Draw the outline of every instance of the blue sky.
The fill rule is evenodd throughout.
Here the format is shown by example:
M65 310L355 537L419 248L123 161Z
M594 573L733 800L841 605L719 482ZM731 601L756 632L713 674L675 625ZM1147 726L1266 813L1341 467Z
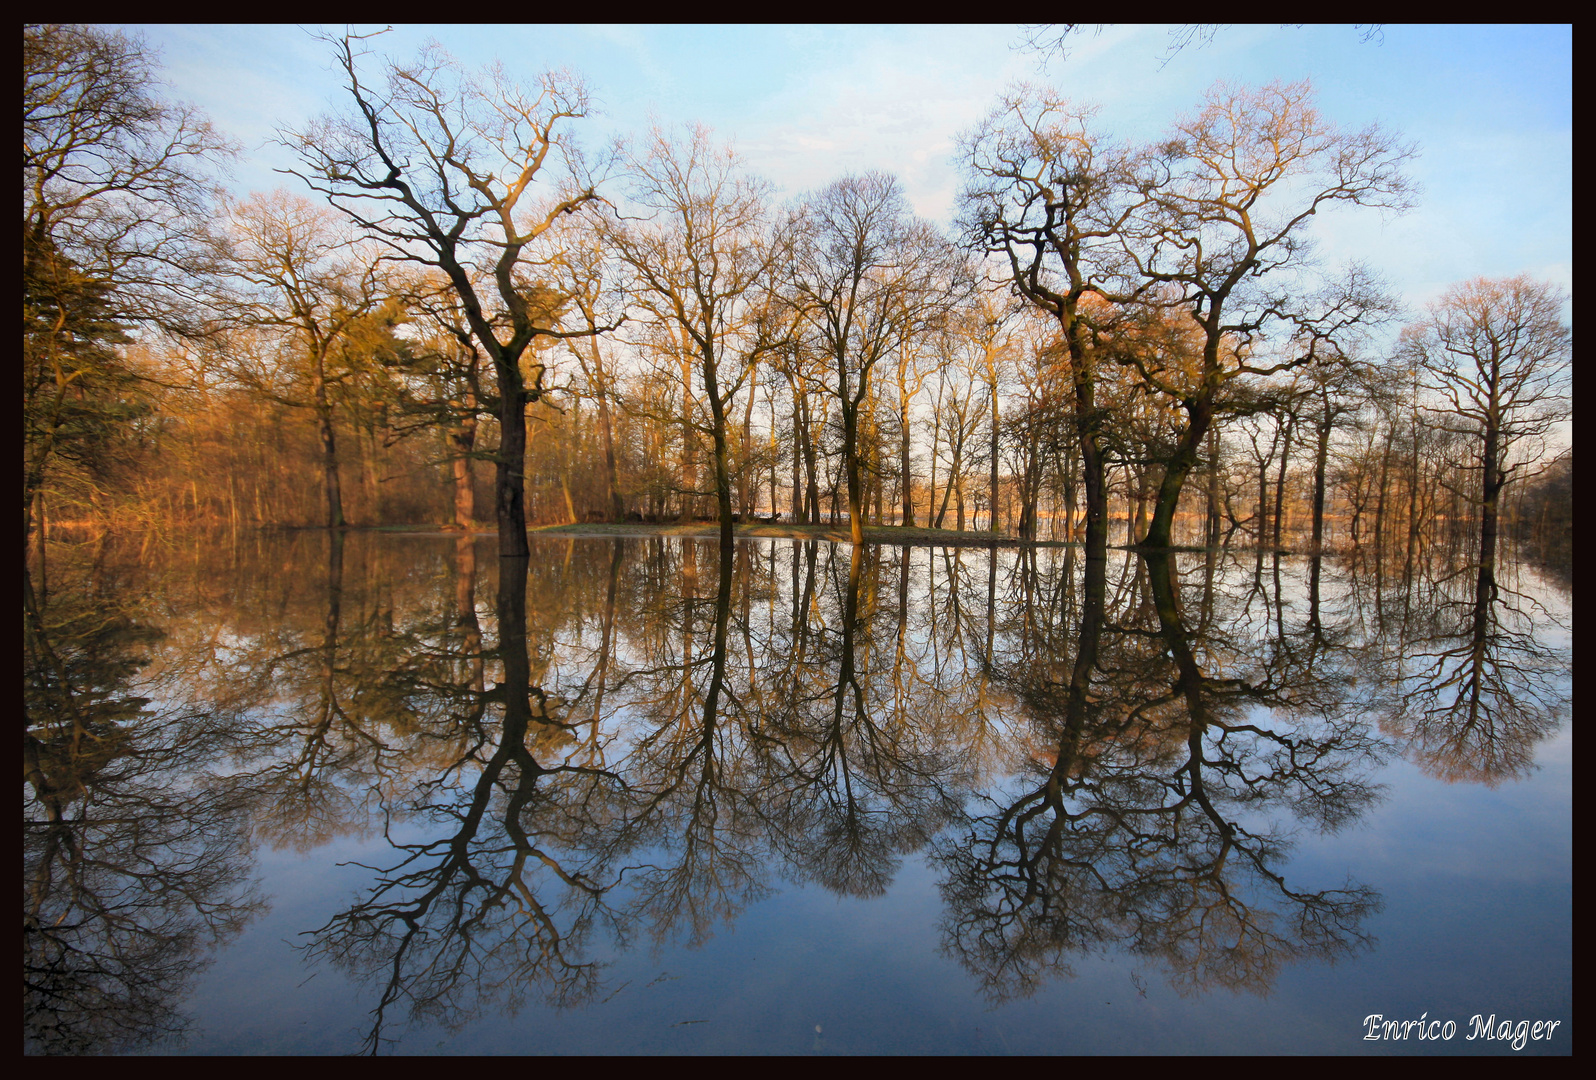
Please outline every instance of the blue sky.
M667 123L703 122L736 145L750 167L790 198L854 170L881 169L897 173L918 213L947 224L961 183L953 156L958 135L982 117L1005 87L1020 79L1051 83L1073 100L1100 104L1099 128L1127 141L1151 138L1197 104L1213 81L1313 80L1323 115L1350 129L1377 122L1420 145L1410 173L1424 188L1419 207L1400 218L1359 211L1314 222L1326 260L1363 259L1394 285L1414 313L1450 284L1471 277L1530 273L1572 290L1572 29L1568 26L1386 26L1380 41L1366 43L1352 26L1230 26L1205 47L1190 46L1164 64L1167 27L1110 26L1075 37L1068 58L1048 61L1015 47L1024 34L1016 26L398 26L372 43L383 53L407 59L430 37L468 66L501 59L512 74L567 67L588 80L603 115L583 123L581 139L593 147L647 128L651 117ZM269 138L343 104L330 50L300 26L127 25L160 49L164 73L177 96L193 101L247 149L232 179L240 193L298 182L271 172L292 162Z

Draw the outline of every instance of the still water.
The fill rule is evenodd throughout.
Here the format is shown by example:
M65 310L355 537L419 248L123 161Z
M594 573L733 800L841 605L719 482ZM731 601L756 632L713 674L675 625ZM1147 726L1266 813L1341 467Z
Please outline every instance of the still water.
M743 542L731 553L697 540L537 539L531 560L498 560L489 539L310 533L115 549L53 546L25 583L24 1038L29 1053L1411 1053L1572 1053L1571 587L1511 561L1490 580L1436 552L1413 563L1223 552L1085 560L1077 549L901 549L777 541Z

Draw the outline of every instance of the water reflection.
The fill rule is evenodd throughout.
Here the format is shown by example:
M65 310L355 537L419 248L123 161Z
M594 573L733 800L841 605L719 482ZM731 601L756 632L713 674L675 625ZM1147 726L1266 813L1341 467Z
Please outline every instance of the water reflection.
M178 1038L188 1025L176 1006L215 945L235 935L264 907L249 878L251 849L243 794L237 785L210 771L228 747L227 717L174 700L157 704L151 697L170 688L160 685L132 686L162 636L123 595L98 562L84 579L62 581L52 596L24 569L24 811L23 832L24 1048L29 1053L74 1054L118 1052Z
M810 883L846 897L883 896L910 855L925 854L941 883L943 945L994 1003L1028 995L1103 948L1128 949L1185 995L1220 987L1267 995L1286 964L1335 961L1371 947L1378 882L1303 882L1290 864L1294 834L1344 829L1380 799L1375 769L1396 752L1449 779L1492 781L1521 774L1561 716L1567 660L1521 621L1530 594L1478 578L1470 596L1452 596L1459 574L1439 563L1395 581L1361 566L1218 552L1085 558L1074 547L997 553L780 543L722 548L689 540L543 542L529 559L496 559L472 542L314 534L168 561L163 576L95 590L92 570L48 600L26 593L25 1012L29 1048L43 1053L114 1049L183 1030L173 1004L212 948L261 910L250 884L252 838L309 852L336 836L365 838L366 886L303 936L303 958L342 969L370 994L363 1049L376 1053L418 1021L458 1030L489 1009L514 1010L529 1000L573 1008L614 995L603 959L636 944L697 946L786 882Z
M1403 745L1409 756L1431 774L1444 780L1482 782L1493 786L1502 780L1522 778L1532 770L1535 745L1556 732L1568 705L1560 677L1567 673L1566 657L1537 638L1536 620L1547 615L1533 595L1499 585L1492 567L1485 566L1470 574L1458 572L1428 582L1429 602L1415 607L1412 580L1403 583L1400 619L1393 619L1389 632L1397 662L1377 703L1380 727Z
M1371 943L1361 924L1381 903L1374 889L1354 882L1333 890L1293 889L1284 874L1293 820L1332 830L1354 820L1377 796L1366 775L1380 748L1350 708L1350 681L1322 641L1302 649L1281 634L1254 660L1214 594L1211 571L1202 590L1203 635L1186 628L1173 554L1143 556L1111 617L1106 605L1107 560L1087 558L1073 663L1024 667L1018 684L1028 717L1041 745L1019 794L989 799L957 835L938 843L935 857L945 870L946 942L995 1001L1029 993L1052 974L1067 973L1071 956L1110 942L1158 962L1181 993L1220 987L1266 994L1282 964L1307 958L1331 961Z

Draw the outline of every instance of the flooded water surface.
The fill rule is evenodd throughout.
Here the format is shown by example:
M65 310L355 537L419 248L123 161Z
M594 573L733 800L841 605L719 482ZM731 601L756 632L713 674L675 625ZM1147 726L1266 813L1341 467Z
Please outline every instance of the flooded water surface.
M1486 577L1434 555L1416 566L1235 551L1085 559L1078 549L902 549L778 541L537 539L530 560L500 560L488 539L306 532L119 550L54 546L25 581L24 1036L28 1052L651 1054L1572 1053L1571 591L1512 559Z

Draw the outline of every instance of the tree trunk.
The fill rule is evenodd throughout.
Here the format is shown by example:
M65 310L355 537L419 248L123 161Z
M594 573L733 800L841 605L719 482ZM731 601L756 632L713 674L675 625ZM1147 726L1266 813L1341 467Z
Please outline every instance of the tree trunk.
M1499 497L1505 478L1499 462L1500 425L1495 388L1493 384L1488 405L1484 434L1480 549L1479 554L1482 583L1487 575L1494 577L1494 571L1498 534Z
M1382 451L1373 529L1373 543L1376 550L1376 560L1380 560L1386 513L1386 503L1389 485L1389 468L1393 451L1395 430L1393 425L1386 433L1385 443Z
M613 426L608 401L608 383L596 333L591 340L598 385L596 391L599 418L604 457L606 490L608 494L609 513L611 521L622 521L625 516L625 505L618 487L618 478L613 439Z
M1077 535L1076 517L1079 507L1079 490L1076 479L1075 460L1078 447L1075 442L1066 442L1057 457L1061 458L1060 479L1061 496L1065 515L1065 540L1074 540ZM1040 450L1037 444L1035 423L1028 425L1028 440L1030 444L1026 474L1030 517L1028 530L1023 534L1029 539L1036 539L1037 519L1036 501L1039 497L1041 481Z
M1260 458L1258 470L1257 519L1255 531L1256 542L1260 550L1265 546L1268 521L1268 485L1267 472L1269 463L1272 458L1272 453L1269 458Z
M758 370L756 366L750 374L750 381L747 391L747 399L742 429L742 451L744 459L742 466L739 470L740 510L745 520L752 514L753 505L757 500L757 473L753 466L751 423L757 388Z
M1327 401L1323 403L1325 410L1318 423L1312 506L1312 551L1316 554L1320 552L1322 544L1326 493L1326 477L1329 439L1334 423L1334 416Z
M857 449L858 420L857 407L850 403L843 406L843 453L847 490L847 500L850 522L850 533L856 549L861 548L863 543L863 493Z
M454 525L461 530L468 530L473 526L475 513L474 482L471 453L474 448L476 435L476 417L472 414L462 420L461 425L449 433L454 491Z
M692 427L691 360L684 349L681 364L682 386L682 409L681 413L682 451L680 478L680 497L679 520L684 523L691 519L694 500L692 494L697 486L692 460L694 437Z
M1134 512L1130 517L1130 526L1127 542L1133 546L1145 538L1147 521L1146 507L1148 493L1146 487L1148 468L1145 464L1139 464L1134 469L1135 487L1135 499Z
M797 388L794 384L793 417L791 496L791 516L794 523L801 523L805 521L803 498L802 456L803 434L802 412Z
M720 545L727 554L734 546L734 528L732 504L732 481L725 404L719 392L716 362L712 354L703 356L702 375L711 413L717 509L719 522ZM723 555L722 568L729 578L729 564ZM729 589L729 581L723 585Z
M1171 543L1173 518L1185 480L1196 463L1199 449L1212 423L1213 412L1210 394L1204 394L1191 402L1187 407L1189 422L1165 468L1152 518L1141 546L1148 548L1168 548Z
M820 517L820 494L819 490L817 452L810 424L809 408L807 394L804 399L802 434L801 442L804 455L807 478L806 511L806 519L808 524L818 524Z
M999 440L1000 426L997 388L995 380L991 388L990 400L989 481L989 514L988 529L995 534L999 531Z
M885 525L884 506L884 477L878 469L872 472L871 479L871 487L874 498L874 512L876 525Z
M1220 516L1219 487L1219 443L1217 427L1211 427L1208 437L1209 448L1205 532L1205 542L1208 547L1218 546L1221 525Z
M520 558L528 555L524 493L526 441L526 395L517 360L495 363L500 401L500 446L495 462L495 514L498 530L500 557Z
M323 455L324 484L327 508L327 526L330 530L346 526L342 504L335 436L331 407L327 394L322 358L318 356L313 378L313 394Z
M1273 547L1277 550L1281 547L1283 518L1285 502L1284 495L1284 487L1296 417L1295 413L1288 413L1283 428L1283 437L1281 445L1281 454L1276 483L1272 537Z
M908 407L900 385L900 472L902 480L902 525L909 527L915 527L915 513L913 503L913 488L910 453L910 437Z
M776 428L777 417L774 386L767 391L767 400L770 407L770 422L768 446L769 478L770 504L769 502L770 517L773 521L779 515L778 502L778 464L779 458Z
M1405 556L1405 575L1410 575L1420 530L1419 500L1421 464L1419 454L1419 445L1420 439L1418 418L1416 409L1410 421L1411 439L1411 454L1408 499L1408 525Z

